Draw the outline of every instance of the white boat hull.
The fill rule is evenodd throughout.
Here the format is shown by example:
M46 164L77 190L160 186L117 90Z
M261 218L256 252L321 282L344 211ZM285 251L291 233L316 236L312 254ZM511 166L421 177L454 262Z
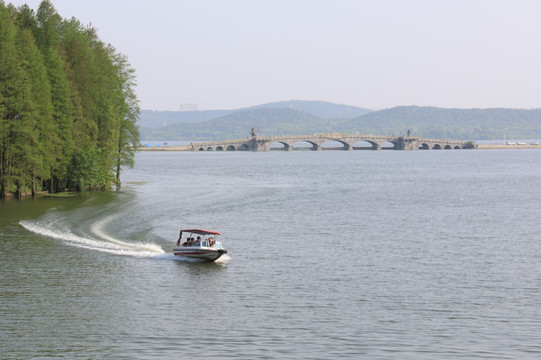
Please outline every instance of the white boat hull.
M210 261L215 261L223 255L227 253L227 250L223 249L219 249L204 247L191 246L189 247L178 247L173 250L174 255L179 256Z

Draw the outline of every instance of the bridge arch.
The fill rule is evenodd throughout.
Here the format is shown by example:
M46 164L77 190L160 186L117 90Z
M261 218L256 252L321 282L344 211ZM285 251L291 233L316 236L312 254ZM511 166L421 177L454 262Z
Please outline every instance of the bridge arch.
M378 150L380 147L379 143L373 141L365 140L358 140L360 141L353 142L351 145L353 150Z
M282 141L276 141L269 144L269 148L272 150L278 150L287 151L292 150L292 145L286 142Z
M306 149L306 143L311 146L308 149L313 151L318 150L320 149L319 144L309 140L299 140L291 144L291 146L294 150L297 149Z
M226 149L226 151L234 151L236 150L235 146L231 145L228 145Z
M222 151L225 149L221 146L217 146L216 149L216 151Z
M382 150L393 150L398 149L398 143L394 141L385 141L381 143L380 146ZM390 146L391 145L393 146Z
M351 150L352 146L347 142L339 139L326 139L320 144L318 145L323 149L332 149ZM331 146L335 144L339 144L343 146L339 147L341 146Z
M439 144L434 144L432 148L432 149L441 150L442 148L443 147Z
M423 143L419 145L419 150L430 150L430 148L428 144L427 143Z

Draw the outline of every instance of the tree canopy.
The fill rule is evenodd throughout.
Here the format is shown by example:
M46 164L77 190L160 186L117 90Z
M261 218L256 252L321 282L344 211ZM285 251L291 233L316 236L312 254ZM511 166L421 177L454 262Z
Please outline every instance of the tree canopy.
M120 174L122 166L133 166L134 151L139 143L139 132L136 125L140 112L135 92L135 73L124 55L118 53L114 47L101 41L92 27L84 26L76 19L64 19L58 14L50 1L43 0L36 12L25 5L17 8L0 0L0 197L4 198L11 193L19 197L23 194L45 189L49 191L107 189L113 184L120 185Z

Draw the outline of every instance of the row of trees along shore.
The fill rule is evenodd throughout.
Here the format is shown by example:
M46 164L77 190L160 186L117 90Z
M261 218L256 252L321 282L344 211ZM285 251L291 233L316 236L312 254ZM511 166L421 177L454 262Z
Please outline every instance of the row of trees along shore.
M50 1L42 1L36 12L25 5L17 8L0 0L0 198L13 194L16 198L28 193L34 195L40 191L57 192L66 190L79 191L106 189L114 185L120 186L121 166L133 166L134 151L139 142L139 134L136 124L140 111L135 92L135 73L125 57L112 46L99 40L93 27L83 25L76 19L64 19L59 15Z

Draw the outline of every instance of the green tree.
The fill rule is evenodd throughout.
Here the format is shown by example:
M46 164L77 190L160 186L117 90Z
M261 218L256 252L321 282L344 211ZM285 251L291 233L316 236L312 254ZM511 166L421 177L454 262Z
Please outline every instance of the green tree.
M73 112L71 101L70 84L65 71L64 62L55 48L51 48L46 51L45 60L48 76L51 86L51 98L53 109L53 122L55 131L51 136L51 143L48 157L51 161L51 174L49 182L49 192L53 192L61 190L67 185L67 168L70 162L74 147L72 134L73 124L71 117Z
M44 52L48 49L55 46L59 40L62 20L61 16L59 15L51 2L47 0L43 0L40 4L36 16L37 26L35 35L37 43L41 50Z
M120 187L120 175L122 166L133 167L135 151L140 143L139 132L136 124L140 113L140 109L134 88L136 85L135 74L135 70L130 66L126 57L117 53L111 48L117 70L119 83L118 100L118 114L119 118L118 145L116 156L116 183Z
M26 93L28 89L26 86L27 81L27 77L20 64L16 46L17 28L13 22L12 18L3 3L0 3L0 122L0 197L5 198L9 188L12 186L12 174L19 172L15 166L17 162L15 151L16 141L18 135L20 122L22 115L25 102Z
M72 104L73 110L73 134L75 151L83 151L97 146L97 138L98 130L97 125L93 118L96 107L95 94L99 93L100 89L100 84L95 81L94 76L96 72L93 50L94 30L90 28L83 28L77 19L72 19L63 23L63 34L62 41L67 67L67 73L71 83Z
M54 131L52 119L53 111L51 100L51 92L46 69L43 61L43 57L36 45L32 33L30 29L23 29L19 31L19 50L20 58L24 59L21 63L28 76L30 92L31 97L27 103L28 107L25 112L24 122L30 128L22 140L20 148L21 152L20 158L27 158L28 166L27 172L31 177L31 186L32 194L35 196L38 184L49 178L50 160L47 156L47 150L52 142L51 135Z

